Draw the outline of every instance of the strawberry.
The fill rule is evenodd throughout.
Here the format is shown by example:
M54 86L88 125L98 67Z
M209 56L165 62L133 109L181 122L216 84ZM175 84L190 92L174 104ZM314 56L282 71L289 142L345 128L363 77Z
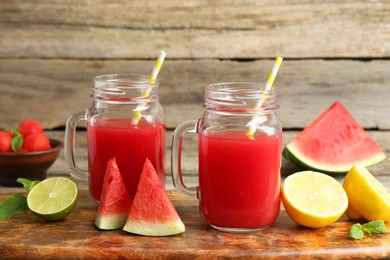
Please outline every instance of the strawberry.
M6 131L1 131L0 134L0 152L11 152L12 150L11 144L12 136L10 132Z
M24 140L22 150L23 151L31 152L36 151L47 150L51 148L50 141L46 135L42 132L43 133L35 133L31 134L24 138Z
M41 125L36 121L32 119L28 119L23 121L19 124L19 131L25 138L31 134L36 133L42 133L43 131L43 129Z

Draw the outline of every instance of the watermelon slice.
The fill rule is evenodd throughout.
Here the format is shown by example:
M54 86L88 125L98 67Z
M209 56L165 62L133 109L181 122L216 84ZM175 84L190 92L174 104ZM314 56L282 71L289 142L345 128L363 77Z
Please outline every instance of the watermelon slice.
M294 163L305 168L330 173L346 172L350 170L352 166L359 163L367 167L377 163L385 159L385 155L381 149L367 133L356 121L350 113L345 109L341 103L337 101L319 116L308 126L295 137L286 147L282 153L285 157Z
M117 165L115 157L108 162L108 164L105 175L99 206L95 224L99 229L110 230L117 229L121 229L125 225L132 203L129 195L125 187L121 174Z
M125 231L139 235L150 236L166 236L178 234L185 231L185 227L168 196L162 183L156 171L148 158L145 162L138 187L128 218L127 222L123 229Z

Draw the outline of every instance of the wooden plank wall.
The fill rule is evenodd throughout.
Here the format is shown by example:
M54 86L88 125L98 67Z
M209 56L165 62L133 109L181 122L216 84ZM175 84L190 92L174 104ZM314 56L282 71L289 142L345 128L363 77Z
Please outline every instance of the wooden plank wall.
M22 118L33 116L42 121L47 129L63 126L67 117L74 111L89 106L91 79L98 74L132 72L149 74L159 50L163 49L169 54L160 75L162 102L166 110L168 127L173 128L181 121L196 118L201 112L203 88L210 83L228 81L265 81L276 55L282 55L285 60L275 83L280 97L280 114L285 128L300 128L308 124L312 119L336 100L341 100L364 127L375 129L390 129L389 109L390 89L390 4L389 0L375 1L278 1L236 0L224 1L203 0L133 1L122 0L108 1L59 0L55 1L11 1L0 0L0 102L1 128L13 127Z
M64 0L42 1L0 0L0 128L14 128L20 120L31 117L41 121L47 131L62 131L68 116L75 111L87 108L91 102L89 98L92 78L97 75L112 73L150 73L159 50L163 49L168 53L159 77L161 84L161 102L166 112L167 126L170 132L182 121L199 118L202 111L203 90L209 83L232 81L265 81L277 54L285 58L275 83L279 95L280 115L285 131L302 129L336 100L340 100L362 126L370 130L387 132L390 128L390 4L389 0L362 1L352 0L341 1L335 0L295 0L291 1L271 0L196 0L137 1L117 0L110 1Z

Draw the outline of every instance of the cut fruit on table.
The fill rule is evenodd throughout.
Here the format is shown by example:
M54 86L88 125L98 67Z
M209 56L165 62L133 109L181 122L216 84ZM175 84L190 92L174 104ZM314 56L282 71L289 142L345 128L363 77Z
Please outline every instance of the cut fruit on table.
M27 203L30 210L40 217L46 220L53 221L62 220L72 212L77 202L78 195L77 186L73 181L67 178L63 177L52 177L44 180L34 186L28 194L27 199Z
M341 185L337 180L330 176L322 173L310 171L302 171L290 175L284 180L282 190L282 201L286 211L290 218L300 225L312 228L318 228L330 225L340 218L347 208L348 204L348 198L346 193Z
M347 209L345 213L347 217L351 220L357 220L363 217L355 210L350 206L350 201Z
M349 202L349 211L355 212L367 220L370 221L381 219L385 221L390 220L390 194L382 184L363 166L358 164L352 167L345 177L343 184L343 186L348 196ZM355 219L356 216L352 216L352 219ZM346 215L351 218L350 214Z
M308 169L331 173L334 172L348 172L352 166L359 163L366 167L377 163L385 159L385 155L377 144L357 122L338 100L295 137L287 145L282 154L292 162L298 165Z
M114 156L108 163L106 171L99 205L98 212L96 219L95 224L99 229L109 230L118 229L122 229L126 222L132 203L129 195L127 191L120 172L116 162L116 158Z
M134 198L127 222L123 229L125 231L136 234L147 236L169 236L185 232L185 227L167 194L156 171L150 161L147 159L145 163L136 194Z

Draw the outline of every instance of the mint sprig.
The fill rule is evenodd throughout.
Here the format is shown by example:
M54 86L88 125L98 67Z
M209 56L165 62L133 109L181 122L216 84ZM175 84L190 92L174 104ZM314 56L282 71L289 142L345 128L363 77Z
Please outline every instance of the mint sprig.
M387 230L383 220L376 220L372 221L362 225L362 227L363 231L369 234L381 234L386 232Z
M13 216L13 215L17 213L22 212L29 210L27 203L26 197L22 194L18 193L4 200L0 205L0 220L6 220Z
M350 232L349 233L351 238L358 239L362 239L364 237L364 233L362 227L362 225L358 223L354 224L350 229Z
M14 215L20 212L24 212L29 210L27 203L27 198L21 193L17 193L12 196L9 197L3 201L0 205L0 221L9 219L10 218ZM27 179L21 178L17 178L17 182L21 183L26 191L29 192L35 185L39 183L39 181L35 180L36 181L31 181Z
M382 234L387 232L387 230L386 225L385 225L383 220L375 220L370 222L369 222L362 225L359 223L354 224L351 228L349 233L351 238L358 239L363 239L364 237L364 233L373 234Z
M31 191L31 190L34 186L40 182L41 181L36 180L32 181L24 178L18 178L17 181L18 182L23 185L24 189L28 192Z
M24 139L22 134L16 129L15 129L11 131L12 137L11 142L11 146L13 151L16 152L23 146Z

